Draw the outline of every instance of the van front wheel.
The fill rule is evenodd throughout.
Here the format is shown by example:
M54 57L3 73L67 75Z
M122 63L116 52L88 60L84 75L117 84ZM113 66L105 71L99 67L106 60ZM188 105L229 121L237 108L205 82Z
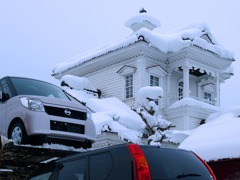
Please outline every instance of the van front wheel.
M12 140L16 145L25 144L29 143L29 138L27 134L24 126L21 122L18 122L12 126L9 136L11 136L8 138L12 139Z

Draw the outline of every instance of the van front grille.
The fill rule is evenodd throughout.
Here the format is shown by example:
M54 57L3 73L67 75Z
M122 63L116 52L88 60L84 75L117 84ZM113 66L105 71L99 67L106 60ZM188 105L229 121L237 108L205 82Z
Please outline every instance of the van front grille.
M48 106L44 106L45 110L47 114L57 116L70 118L82 120L86 120L87 118L87 113L82 111L78 111L67 108L63 108Z

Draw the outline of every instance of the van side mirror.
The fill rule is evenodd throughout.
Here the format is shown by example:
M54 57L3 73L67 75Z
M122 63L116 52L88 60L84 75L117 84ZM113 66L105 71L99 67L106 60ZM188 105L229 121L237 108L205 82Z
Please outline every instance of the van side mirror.
M0 92L0 101L3 102L9 99L9 95L8 94L1 91Z

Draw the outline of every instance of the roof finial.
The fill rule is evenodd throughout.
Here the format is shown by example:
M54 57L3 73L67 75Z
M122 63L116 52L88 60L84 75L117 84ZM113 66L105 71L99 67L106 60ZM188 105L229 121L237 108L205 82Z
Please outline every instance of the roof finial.
M147 13L147 11L143 8L142 7L139 11L139 13Z

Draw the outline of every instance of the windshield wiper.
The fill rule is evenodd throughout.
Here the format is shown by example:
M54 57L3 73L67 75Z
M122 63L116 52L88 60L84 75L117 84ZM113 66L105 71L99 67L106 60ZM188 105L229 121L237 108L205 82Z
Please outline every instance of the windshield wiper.
M177 176L176 178L178 179L192 176L200 177L202 175L198 174L190 173L188 174L182 174Z

